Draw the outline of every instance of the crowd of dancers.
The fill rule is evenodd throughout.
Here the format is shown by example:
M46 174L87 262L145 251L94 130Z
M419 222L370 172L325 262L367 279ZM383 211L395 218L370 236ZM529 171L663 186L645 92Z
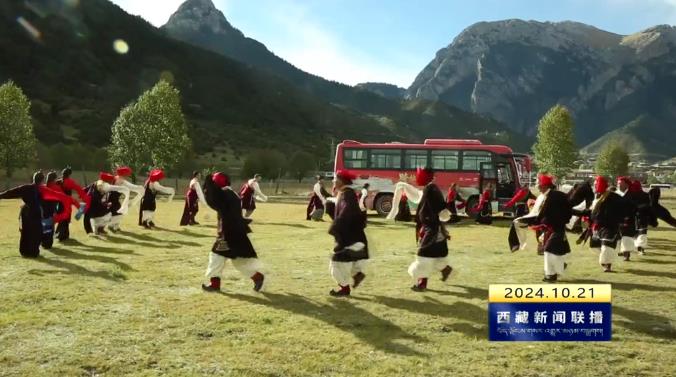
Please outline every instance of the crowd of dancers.
M523 187L505 206L514 207L518 216L512 223L508 236L511 251L523 250L526 246L528 228L535 232L539 252L544 258L544 282L555 282L568 266L567 258L571 250L567 233L580 233L577 243L589 242L591 247L599 249L599 262L605 272L610 272L618 254L627 262L633 253L646 253L648 228L656 225L659 218L676 228L676 220L659 202L659 188L646 193L639 182L628 177L619 177L613 188L605 177L597 176L594 181L575 185L566 193L558 190L554 177L542 173L538 178L538 196ZM157 194L167 195L170 202L176 191L160 183L166 176L161 169L151 170L143 185L131 184L132 168L121 166L114 173L100 172L98 180L83 188L72 177L72 171L69 167L60 172L34 173L32 182L0 193L0 199L20 199L24 202L20 212L20 255L30 258L38 257L42 248L51 249L55 237L66 244L70 237L71 218L83 219L84 231L95 237L103 237L108 232L121 232L121 221L131 207L139 206L138 225L148 229L156 228ZM220 291L222 274L228 261L241 273L252 280L254 291L263 289L265 281L261 263L248 236L257 201L268 201L260 188L261 175L257 175L244 183L237 193L231 186L230 176L222 172L208 173L201 186L201 174L194 171L186 193L184 210L179 223L183 226L197 225L196 216L201 204L216 211L218 221L216 238L209 255L206 276L210 282L201 286L206 292ZM425 291L430 278L436 274L445 282L454 270L449 261L449 225L461 221L458 212L467 206L456 185L451 185L445 196L435 182L433 169L418 168L414 182L400 182L396 185L392 209L387 218L397 221L415 221L416 257L407 270L414 282L412 291ZM369 251L366 233L369 184L354 187L357 178L351 171L339 170L334 176L332 193L325 189L321 175L316 177L305 219L321 221L326 213L332 220L328 233L335 239L329 270L338 287L328 292L333 296L349 296L364 280ZM478 224L490 224L492 216L490 210L491 188L487 187L474 209ZM414 216L411 212L410 203L418 204Z

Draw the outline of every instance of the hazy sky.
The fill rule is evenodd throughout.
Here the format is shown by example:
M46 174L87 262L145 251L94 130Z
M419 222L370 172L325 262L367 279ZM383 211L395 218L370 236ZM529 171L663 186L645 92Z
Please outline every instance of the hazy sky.
M263 43L272 51L301 69L326 78L350 84L368 81L388 82L407 87L431 59L439 49L448 45L459 32L475 22L517 18L542 21L573 20L593 25L602 29L622 34L628 34L659 24L676 24L676 0L417 0L214 0L215 4L232 24L246 35ZM128 12L141 16L156 26L163 25L184 0L112 0Z

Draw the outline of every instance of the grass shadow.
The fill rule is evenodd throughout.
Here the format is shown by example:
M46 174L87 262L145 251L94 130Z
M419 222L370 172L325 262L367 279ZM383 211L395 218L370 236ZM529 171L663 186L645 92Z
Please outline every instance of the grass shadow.
M628 321L619 320L615 317L613 323L627 329L653 337L667 339L676 339L676 329L670 325L670 319L662 316L619 306L613 305L613 315L618 315L626 318Z
M259 222L253 223L252 221L252 225L262 225L277 226L281 226L297 228L308 229L312 229L314 228L303 224L285 223L265 222Z
M51 258L40 257L33 260L43 263L58 269L59 270L50 270L34 269L28 270L28 273L33 275L42 276L46 274L59 274L76 275L88 277L99 278L114 282L120 282L126 280L127 278L123 273L115 271L93 271L76 264L62 260L51 259Z
M636 269L626 269L625 271L632 274L640 276L657 277L661 277L665 278L676 279L676 272L658 271L652 271Z
M460 288L465 290L465 292L459 292L455 291L427 289L428 292L432 292L440 295L447 296L451 296L463 298L468 299L479 299L488 300L488 291L487 289L471 287L469 286L457 285L459 286L452 286L450 287Z
M361 340L378 349L386 352L412 356L421 356L421 353L403 344L396 342L400 340L407 340L417 342L427 342L425 338L406 333L402 328L361 308L357 307L347 299L335 299L328 304L312 301L305 297L294 294L284 294L264 293L265 298L236 294L227 293L228 297L285 311L321 321L342 331L351 333Z
M158 241L164 243L158 243L144 242L131 239L109 235L104 238L105 240L117 243L123 243L132 244L138 247L144 248L167 249L176 249L181 248L181 241Z
M96 246L85 244L77 240L69 239L68 241L57 243L61 246L74 247L81 250L86 251L99 252L103 253L124 254L130 255L136 253L132 250L101 246ZM56 249L62 249L57 247Z
M468 322L473 322L483 324L487 324L487 311L473 304L461 301L454 302L453 304L445 304L434 298L427 296L423 296L424 302L408 299L377 295L368 295L365 297L370 297L371 301L395 309L404 310L413 313L436 316L449 317L453 317ZM358 298L362 300L369 300L366 298Z
M129 265L125 263L121 262L114 258L108 256L88 254L83 254L77 253L73 251L59 248L53 248L49 250L55 255L68 259L84 260L95 261L100 263L109 264L115 265L124 271L134 271L134 269Z

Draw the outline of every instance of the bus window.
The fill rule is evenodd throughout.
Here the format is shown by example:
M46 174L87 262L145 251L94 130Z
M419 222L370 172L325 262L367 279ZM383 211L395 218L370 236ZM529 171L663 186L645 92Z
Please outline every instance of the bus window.
M491 156L491 152L483 151L463 151L462 166L462 170L469 171L479 171L481 163L486 162L491 162L492 158Z
M419 167L428 167L428 152L425 150L405 150L405 169L415 169Z
M344 149L344 164L345 168L352 169L356 168L359 169L363 169L367 168L367 164L368 160L367 155L367 149Z
M401 169L401 150L395 149L372 149L370 155L370 163L369 167L373 169Z
M443 150L432 150L431 154L432 162L432 168L435 170L458 170L459 158L459 151Z

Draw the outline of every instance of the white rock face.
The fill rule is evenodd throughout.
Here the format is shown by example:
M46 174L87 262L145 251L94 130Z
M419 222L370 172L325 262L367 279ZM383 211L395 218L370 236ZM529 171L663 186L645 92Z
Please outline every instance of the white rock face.
M407 92L408 97L443 101L464 109L489 116L508 124L512 129L532 134L539 119L549 107L559 103L569 106L575 114L602 109L609 110L656 80L652 69L641 66L657 59L672 59L676 53L676 27L657 26L629 36L618 35L576 22L553 23L517 20L507 20L495 22L482 22L472 25L457 36L450 45L438 51L435 57L418 76Z
M212 33L221 35L233 33L243 37L243 34L229 23L221 11L217 9L211 0L186 0L170 18L167 27L185 30L190 30L197 31L206 28Z

